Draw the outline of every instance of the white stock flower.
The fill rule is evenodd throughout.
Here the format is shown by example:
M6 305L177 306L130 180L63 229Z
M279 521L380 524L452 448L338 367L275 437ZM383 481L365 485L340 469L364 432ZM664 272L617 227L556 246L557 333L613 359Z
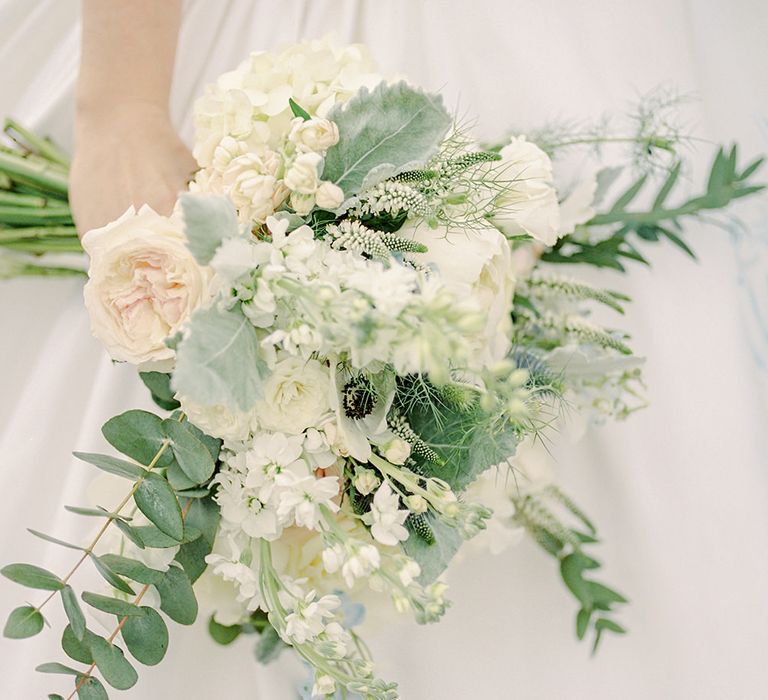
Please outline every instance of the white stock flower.
M278 184L277 173L282 161L276 152L262 146L257 152L250 152L233 158L221 174L222 191L230 197L237 209L241 221L263 223L282 202L284 196Z
M509 144L500 150L502 178L509 183L507 190L496 199L496 210L492 217L492 222L508 236L527 234L546 245L553 245L561 235L560 226L560 215L556 190L553 183L552 164L548 155L537 146L521 136L512 138Z
M321 507L326 507L332 512L338 512L339 506L332 500L339 495L339 484L338 477L334 476L317 478L313 476L297 477L293 472L284 472L276 478L276 483L280 488L277 498L278 502L277 513L282 524L287 525L293 524L310 529L318 529L318 525L322 517Z
M362 495L368 495L372 493L377 489L381 482L381 480L375 471L367 468L358 468L355 473L353 484L356 490Z
M245 412L222 405L206 405L194 402L179 396L182 410L186 413L191 423L199 428L209 435L219 438L229 443L247 440L250 434L254 418L252 412Z
M283 180L286 187L293 192L305 195L313 194L317 191L319 184L319 170L323 160L321 155L313 152L307 152L305 153L300 153L295 159L286 172Z
M261 596L258 575L253 569L238 561L234 561L222 555L213 553L206 556L205 561L212 569L212 573L226 581L234 583L238 591L237 600L245 605L247 610L252 611L256 610L261 604Z
M323 417L330 413L328 389L330 382L329 369L318 361L289 356L277 362L271 371L263 386L263 398L258 401L254 410L260 425L265 429L293 434L298 434L310 427L320 425Z
M409 510L399 509L399 496L392 491L389 482L385 480L374 496L370 511L363 516L363 521L371 527L371 535L379 542L384 545L393 546L408 538L408 531L403 525L409 514Z
M336 688L336 682L332 677L326 674L317 674L312 688L312 696L326 696L335 694Z
M339 186L329 181L325 181L320 183L319 187L315 193L315 203L319 208L332 211L340 207L344 200L344 192Z
M324 152L339 142L339 133L337 125L333 122L324 118L313 118L306 120L298 116L292 123L288 138L297 148L301 152Z
M383 446L383 457L392 464L401 465L407 460L411 453L411 445L401 438L395 437Z
M90 257L89 280L84 289L85 304L90 315L92 332L104 345L114 360L135 363L171 360L175 352L165 345L166 338L176 333L194 310L208 300L210 271L198 264L186 246L182 223L176 216L164 217L145 205L137 213L132 206L117 220L85 234L81 243Z
M515 287L515 279L512 266L512 254L508 241L496 228L472 229L462 232L452 232L442 227L432 229L422 223L411 221L399 230L397 234L427 245L428 251L413 257L419 262L435 265L440 273L440 280L446 289L459 300L470 300L475 304L479 315L484 319L484 330L477 339L477 356L485 366L506 356L510 345L512 300Z
M300 644L313 640L325 630L328 619L335 617L335 610L340 607L341 602L337 595L326 595L315 601L316 591L312 590L300 598L284 591L280 592L279 596L284 607L292 612L286 616L286 623L285 634L293 643Z
M347 586L351 589L357 579L367 578L381 566L381 555L377 547L372 544L364 544L349 540L345 545L338 543L333 546L323 550L322 557L324 568L329 573L334 573L340 570Z
M314 194L304 194L297 192L291 192L289 200L289 204L299 216L305 216L309 214L315 205L316 199Z

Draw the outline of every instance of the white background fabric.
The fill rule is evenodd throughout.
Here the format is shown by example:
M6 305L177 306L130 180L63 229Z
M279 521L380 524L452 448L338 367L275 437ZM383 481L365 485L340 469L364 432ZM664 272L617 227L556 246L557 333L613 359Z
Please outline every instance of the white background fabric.
M747 234L696 224L688 234L700 258L697 264L665 245L649 251L654 269L633 268L628 278L606 273L595 278L636 298L626 319L637 352L648 357L646 372L651 407L628 421L594 431L578 447L560 444L556 451L564 485L595 519L605 540L600 550L608 579L633 600L621 619L631 631L625 639L609 638L595 659L573 636L574 605L558 580L554 563L527 543L496 558L468 560L451 571L453 607L443 623L428 628L398 627L376 634L372 644L383 676L399 680L403 699L513 698L754 700L768 696L765 650L768 646L768 563L764 545L768 522L768 309L768 206L765 201L737 210L749 225ZM446 94L449 103L478 118L481 137L497 137L514 124L523 128L557 116L587 118L624 109L628 100L662 83L701 95L695 113L699 135L714 141L739 139L746 155L768 149L768 6L760 0L650 0L640 3L498 0L469 3L403 0L389 2L197 0L187 4L172 106L185 138L191 138L190 107L201 86L238 62L251 48L269 48L334 30L340 39L368 42L385 72L399 72ZM113 367L89 333L78 282L26 280L0 284L0 562L27 560L64 572L73 554L28 537L27 526L71 538L82 536L81 524L60 506L83 503L91 472L68 457L71 449L101 450L100 424L123 409L146 405L145 392L129 367ZM76 0L0 0L0 114L10 113L68 144L78 43ZM289 661L263 669L252 661L248 642L223 650L207 640L202 621L193 632L173 626L169 657L159 668L141 669L139 685L122 696L152 700L166 697L288 700L301 670ZM36 663L62 658L54 631L29 641L0 643L1 697L32 699L66 686L32 671ZM3 612L37 595L0 581ZM697 151L699 182L711 151L705 144Z

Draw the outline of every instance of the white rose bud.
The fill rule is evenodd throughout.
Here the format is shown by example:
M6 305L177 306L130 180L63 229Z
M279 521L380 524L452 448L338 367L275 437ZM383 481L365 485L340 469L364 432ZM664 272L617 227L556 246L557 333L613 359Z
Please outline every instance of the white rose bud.
M316 203L321 209L334 210L338 208L344 200L344 193L342 189L330 181L324 181L319 186L315 195Z
M284 177L284 183L291 191L303 194L314 194L318 188L319 184L319 169L323 159L321 155L311 152L299 154L289 168Z
M390 463L399 465L402 464L407 460L411 453L411 446L408 442L396 437L384 445L384 456Z
M428 504L425 498L418 494L412 494L404 499L406 507L413 513L419 514L427 512L428 508Z
M104 344L112 359L136 364L152 361L170 361L175 353L165 345L165 339L176 333L192 312L209 298L210 271L197 263L187 247L182 223L178 218L161 216L145 204L137 213L132 206L117 220L85 234L81 243L90 257L89 280L84 289L85 304L90 314L92 333Z
M334 680L331 676L323 674L316 677L312 690L312 696L327 696L335 693L336 689L336 684Z
M375 471L365 468L361 468L356 471L356 475L353 482L356 490L362 495L368 495L372 493L377 489L381 482Z
M328 119L320 118L313 118L306 120L302 118L295 118L292 123L292 127L288 139L297 146L297 150L307 152L323 152L339 142L339 134L337 125Z
M310 213L315 204L315 196L312 194L302 194L295 192L293 192L290 197L290 205L299 216L305 216Z

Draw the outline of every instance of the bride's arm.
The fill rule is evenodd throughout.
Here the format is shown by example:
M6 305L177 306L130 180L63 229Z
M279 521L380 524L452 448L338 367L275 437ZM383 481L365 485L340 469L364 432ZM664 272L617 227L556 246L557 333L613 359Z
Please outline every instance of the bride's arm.
M77 90L74 137L75 147L70 183L70 199L76 222L81 233L118 217L131 204L138 206L146 202L162 213L169 212L179 191L183 189L195 165L190 153L179 139L170 121L168 102L181 10L181 0L82 0L83 30L80 72Z

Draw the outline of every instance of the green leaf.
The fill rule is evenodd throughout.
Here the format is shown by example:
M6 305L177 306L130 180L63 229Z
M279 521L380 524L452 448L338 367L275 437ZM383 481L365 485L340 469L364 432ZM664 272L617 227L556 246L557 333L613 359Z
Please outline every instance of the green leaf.
M57 662L49 662L38 665L35 669L37 672L49 674L59 674L77 676L82 672Z
M106 554L101 557L102 560L111 570L120 575L142 584L155 584L161 580L163 576L163 572L148 567L140 561L130 559L121 555L111 554Z
M647 175L643 175L626 190L615 202L611 209L611 213L624 211L626 207L637 195L644 185L647 179Z
M183 538L184 530L180 506L173 490L167 481L155 473L149 473L146 478L142 481L134 495L134 499L137 506L145 516L165 534L179 541Z
M588 588L587 583L583 578L583 568L578 556L575 554L571 554L564 557L561 561L560 569L562 578L566 585L576 598L581 602L584 607L591 608L593 604L593 601Z
M657 209L663 205L667 198L671 190L674 186L681 172L682 162L678 161L670 171L668 176L658 193L653 203L652 208Z
M31 606L23 606L15 609L11 612L4 628L3 634L6 638L13 639L22 639L34 636L40 632L44 625L44 619L41 613L35 608Z
M100 681L96 678L91 676L78 688L78 700L109 700L106 690ZM82 676L77 679L79 683L82 678Z
M407 555L415 560L421 568L420 583L427 584L433 582L445 569L464 541L457 528L450 527L431 515L427 516L428 523L434 534L436 541L432 544L427 544L422 538L412 535L402 543L403 549Z
M48 570L29 564L18 563L7 565L0 570L0 574L14 582L27 587L37 589L53 591L61 590L65 585L60 578Z
M180 407L180 403L176 399L170 381L172 376L168 373L156 372L153 371L149 372L140 372L139 375L145 385L150 390L153 401L160 407L166 410L174 410Z
M628 603L627 599L622 595L616 591L596 581L587 581L587 588L590 596L596 605L599 604L606 606L618 603Z
M214 306L195 311L187 325L187 333L178 345L173 384L178 393L185 398L206 405L223 405L233 409L250 410L260 395L263 378L266 374L267 368L261 354L255 328L239 308L224 310Z
M265 628L261 633L254 649L255 656L259 662L266 664L276 659L279 655L287 646L282 640L276 630L270 625Z
M133 596L135 593L131 587L121 578L114 573L101 559L101 558L91 554L91 560L99 573L111 586L120 591Z
M72 631L78 640L82 641L84 637L86 626L85 618L74 591L71 586L66 585L61 591L62 602L67 617L70 623Z
M183 217L187 246L197 261L203 265L209 264L224 239L239 236L239 228L236 210L231 200L225 196L184 193L179 198Z
M73 630L71 625L67 625L64 630L61 642L62 650L72 659L79 662L90 665L93 661L90 645L90 637L94 635L86 629L82 639L78 639Z
M225 646L230 644L242 634L242 625L225 626L216 622L212 615L209 620L208 630L211 637L219 644Z
M64 700L63 696L62 696L58 694L48 694L48 700Z
M582 640L584 637L588 628L592 611L587 608L581 608L578 613L576 619L576 634L578 639Z
M169 638L167 626L161 616L153 609L142 605L140 609L144 615L130 617L126 620L121 631L123 640L128 650L136 660L145 665L156 665L163 659L168 647Z
M141 478L147 472L142 467L130 462L117 458L106 455L91 453L73 452L74 456L81 460L91 464L108 473L135 481Z
M135 409L123 413L107 421L102 428L102 432L106 440L118 451L132 458L143 465L149 465L161 449L165 439L162 427L162 419L158 416L147 411ZM167 449L158 461L158 466L165 466L172 461L172 453Z
M213 474L215 467L214 459L206 445L193 433L188 424L169 419L163 422L163 429L170 440L173 453L180 468L194 485L202 484L208 481Z
M332 181L340 187L348 197L357 194L366 180L374 169L384 171L390 176L423 164L436 153L452 122L440 96L426 93L402 82L392 85L382 82L370 92L364 87L344 105L337 105L327 116L338 125L340 141L326 152L323 179Z
M115 519L121 519L130 522L131 518L109 511L101 507L92 508L84 507L80 507L65 505L64 508L68 511L79 515L93 517L102 517Z
M146 547L163 549L178 546L180 545L180 541L170 537L161 531L153 525L147 525L145 526L137 526L132 528L134 535L138 537Z
M293 99L289 97L289 105L294 116L296 117L300 117L306 121L311 119L311 115L297 103Z
M145 549L145 544L144 542L136 531L136 528L131 526L124 521L119 519L112 522L118 527L125 537L140 549Z
M621 626L613 621L609 619L605 618L599 618L595 624L595 630L608 630L613 632L617 634L626 634L626 629Z
M187 625L193 624L197 617L198 605L188 576L181 567L172 565L164 575L162 581L156 585L161 601L160 609L172 619L180 624Z
M197 499L189 506L185 522L185 527L193 527L199 530L201 534L199 538L183 544L176 556L176 560L181 564L192 582L194 583L205 570L207 566L205 558L211 553L218 529L220 517L219 505L209 496L201 499Z
M95 637L90 644L96 666L106 681L113 687L120 690L125 690L134 686L138 679L137 673L131 664L125 657L121 649L115 645L108 642L100 637Z
M94 608L107 613L116 615L120 617L127 616L136 616L141 615L140 609L131 603L123 600L89 592L83 592L81 596L84 602Z
M85 551L84 547L67 542L46 534L30 528L26 528L29 533L48 542L71 549L81 551Z

